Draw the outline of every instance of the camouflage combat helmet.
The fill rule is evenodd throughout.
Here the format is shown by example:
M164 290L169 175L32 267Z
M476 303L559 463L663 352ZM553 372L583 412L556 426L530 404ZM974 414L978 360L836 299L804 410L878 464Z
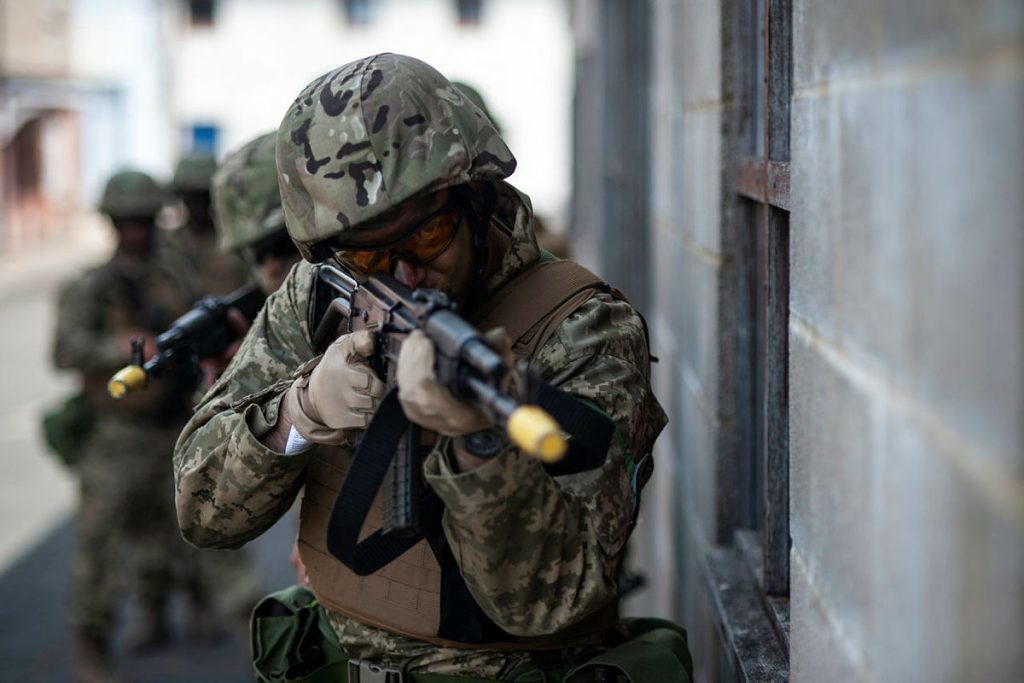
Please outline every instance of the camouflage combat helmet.
M314 246L323 240L342 242L342 233L358 231L369 221L412 197L475 180L499 180L510 176L517 163L489 119L441 74L420 60L396 54L379 54L341 66L310 83L289 108L277 132L277 165L285 218L289 232L305 259L319 261L327 254Z
M194 152L187 155L179 161L172 180L172 189L177 193L192 192L209 192L211 179L217 167L216 160L212 154L200 152Z
M213 176L212 193L220 248L226 251L236 251L256 243L285 227L278 187L275 160L275 132L270 132L256 138L228 156Z
M105 187L98 209L112 218L130 218L154 216L160 211L166 198L164 193L154 180L147 174L132 170L125 170L114 174L108 181Z

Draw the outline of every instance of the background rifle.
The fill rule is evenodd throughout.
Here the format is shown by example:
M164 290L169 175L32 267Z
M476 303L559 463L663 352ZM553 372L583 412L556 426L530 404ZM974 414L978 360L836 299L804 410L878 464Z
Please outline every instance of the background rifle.
M369 364L390 389L396 385L398 359L403 341L410 332L420 328L436 348L435 369L438 381L458 398L479 408L507 433L509 440L526 453L547 462L558 461L566 452L566 440L557 422L539 406L521 403L507 395L502 389L511 372L521 373L521 386L529 386L525 364L513 369L485 342L481 333L457 314L445 294L437 290L418 289L413 292L389 275L377 275L360 284L344 271L328 264L320 266L318 284L327 285L334 295L313 335L314 348L323 349L342 334L367 328L376 334L376 348ZM382 532L414 533L418 528L417 504L419 489L419 428L411 423L401 440L384 484L385 510Z
M115 398L121 398L128 393L145 387L151 379L160 377L169 367L184 367L198 373L199 360L221 355L238 336L228 323L228 308L238 309L248 321L254 320L266 298L257 285L251 284L224 296L208 296L201 299L187 312L172 323L170 327L155 338L156 354L144 361L144 341L140 338L132 341L132 362L113 376L108 383L108 393Z

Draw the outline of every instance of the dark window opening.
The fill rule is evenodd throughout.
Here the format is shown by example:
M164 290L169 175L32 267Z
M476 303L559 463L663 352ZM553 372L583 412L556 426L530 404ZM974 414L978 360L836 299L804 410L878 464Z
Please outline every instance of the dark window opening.
M219 126L212 124L202 123L200 124L193 124L186 129L186 136L185 144L186 148L189 152L216 154L219 140Z
M456 0L458 20L461 25L480 25L482 18L482 0Z
M369 24L371 19L371 8L369 0L344 0L344 8L346 19L349 25L358 26L364 26Z
M719 480L719 544L712 566L723 646L730 666L721 671L743 672L741 681L760 663L771 662L772 675L784 679L787 674L789 569L788 394L790 109L792 61L792 0L746 0L735 5L728 15L733 27L732 38L724 43L723 58L731 62L730 94L734 103L726 144L732 164L722 240L736 273L730 283L735 289L723 338L736 359L722 385L730 398L735 425L726 449L727 471Z
M735 190L739 198L739 233L749 246L741 250L748 262L743 264L751 287L749 305L751 334L751 441L747 453L745 489L739 496L751 513L745 525L758 531L761 538L762 586L766 593L776 596L788 596L789 531L788 526L788 423L789 149L791 77L791 0L750 0L742 5L737 17L739 38L736 42L738 91Z
M42 183L43 171L42 167L43 163L41 143L41 130L40 119L33 119L24 125L14 137L11 143L13 166L13 187L19 195L25 196L34 194L38 192Z
M215 0L189 0L189 6L190 24L193 26L210 26L214 23L215 7Z

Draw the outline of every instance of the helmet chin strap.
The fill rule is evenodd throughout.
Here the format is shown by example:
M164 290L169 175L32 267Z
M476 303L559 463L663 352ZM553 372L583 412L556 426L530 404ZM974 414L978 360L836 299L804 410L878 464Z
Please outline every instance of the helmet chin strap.
M490 254L488 234L492 217L496 203L496 192L492 184L486 182L482 192L478 193L469 188L460 191L465 193L465 202L471 210L472 215L468 217L470 221L472 258L473 258L473 275L465 306L466 312L471 311L483 302L485 295L486 277Z

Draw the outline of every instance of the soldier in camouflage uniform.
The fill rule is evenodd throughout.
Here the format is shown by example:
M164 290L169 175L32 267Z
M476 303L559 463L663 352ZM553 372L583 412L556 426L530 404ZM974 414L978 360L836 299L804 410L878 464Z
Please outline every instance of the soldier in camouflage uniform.
M99 209L110 217L117 232L117 249L109 261L65 283L60 290L54 349L55 365L80 372L86 395L95 413L95 422L75 466L80 490L76 549L73 565L71 616L75 639L76 669L83 680L110 680L109 644L122 591L121 574L127 559L134 555L136 583L141 610L141 628L132 644L138 648L158 645L169 637L164 605L172 582L171 570L175 557L186 547L175 529L170 458L175 439L188 416L193 387L168 380L118 402L108 396L105 388L110 375L130 361L130 339L141 335L152 352L154 336L187 310L192 297L175 261L169 262L166 251L158 246L154 217L164 202L164 194L148 175L128 170L114 175L107 183Z
M172 233L172 240L193 270L196 280L193 288L201 295L223 295L231 292L245 284L248 276L245 264L236 254L218 249L212 209L211 190L211 181L217 165L212 154L193 152L181 159L175 170L172 182L172 190L181 201L186 212L186 222Z
M274 133L267 133L246 144L228 156L212 176L211 189L219 249L225 253L240 255L251 268L254 279L264 293L268 295L279 287L290 269L301 257L285 229L276 177ZM247 625L250 611L259 597L259 582L251 556L245 548L232 551L202 551L199 555L200 584L220 613L241 620ZM207 376L215 377L223 371L239 346L236 342L221 358L204 360ZM249 323L239 311L229 311L231 322L238 332L244 335Z
M309 84L287 112L277 136L277 165L288 230L306 259L269 299L224 375L203 400L175 446L178 520L185 537L200 546L236 547L261 534L287 510L304 482L309 500L316 470L325 460L344 469L359 430L364 427L384 389L365 362L373 347L363 332L341 336L315 361L310 325L315 263L328 258L356 274L387 271L408 286L445 290L468 317L504 284L545 258L533 238L530 200L504 181L516 162L490 121L437 71L413 58L385 53L345 65ZM348 656L410 671L500 679L529 665L536 639L567 643L564 633L615 604L622 551L634 525L639 493L650 475L652 443L667 420L650 387L648 346L641 316L627 303L602 290L566 317L532 360L532 367L548 383L606 413L616 432L603 464L595 470L555 478L510 444L488 459L468 450L459 437L488 426L487 418L440 387L433 375L432 344L416 332L405 341L397 372L403 412L424 428L442 435L423 464L424 479L444 504L443 535L473 602L510 647L489 647L494 638L447 639L411 634L401 623L326 608L331 627ZM310 576L318 598L332 593L331 578ZM348 579L340 563L329 567L339 581ZM303 528L315 515L303 502ZM305 563L323 563L323 556L311 553ZM592 640L564 654L601 644ZM381 604L395 599L396 593L380 595ZM376 574L361 581L372 587ZM318 542L308 538L304 553Z
M212 191L219 244L222 251L239 255L247 262L258 285L268 295L280 286L291 268L301 257L286 230L278 187L275 160L275 133L271 132L255 138L227 157L212 178Z

